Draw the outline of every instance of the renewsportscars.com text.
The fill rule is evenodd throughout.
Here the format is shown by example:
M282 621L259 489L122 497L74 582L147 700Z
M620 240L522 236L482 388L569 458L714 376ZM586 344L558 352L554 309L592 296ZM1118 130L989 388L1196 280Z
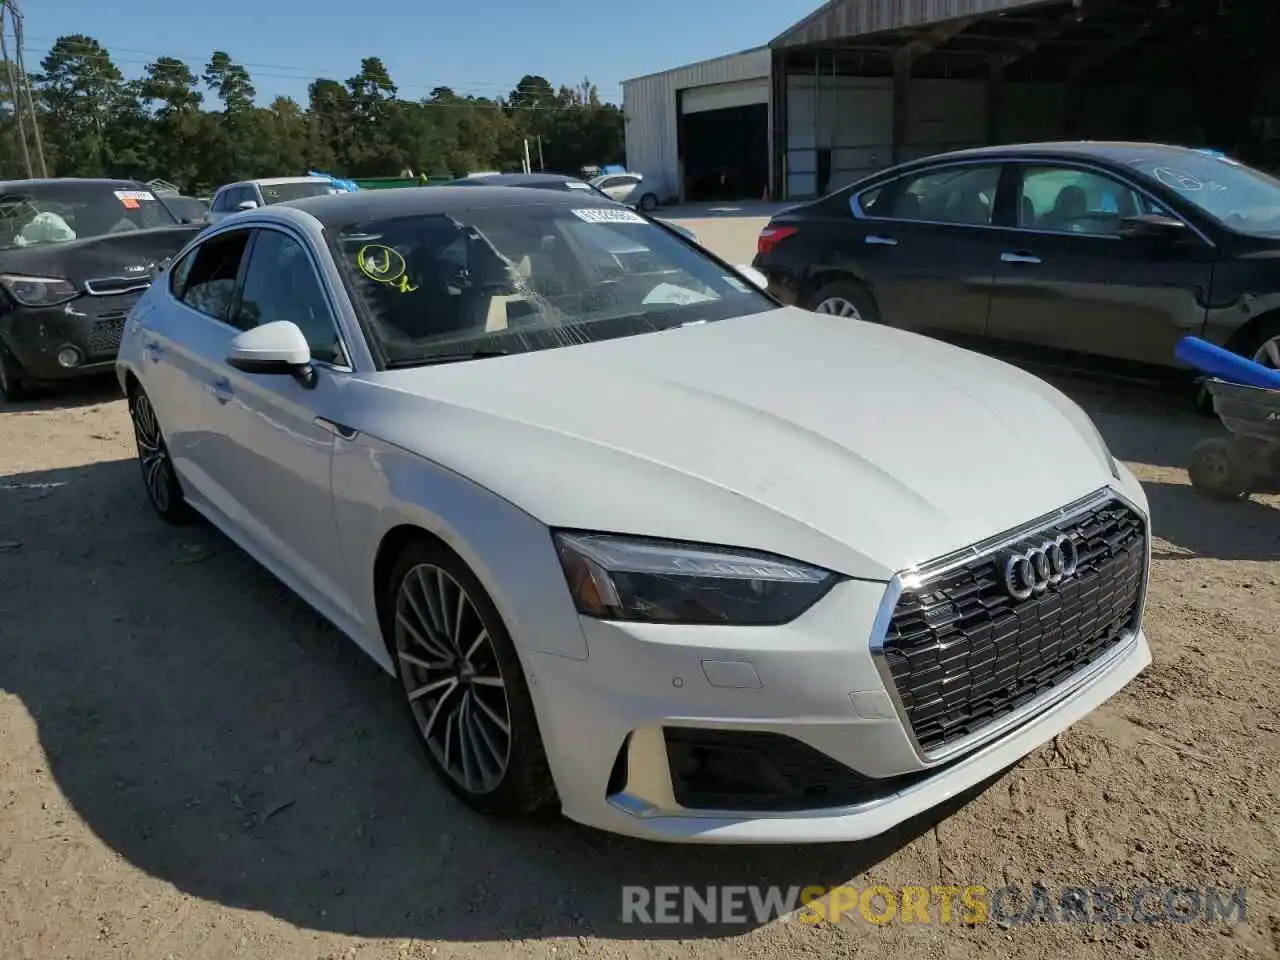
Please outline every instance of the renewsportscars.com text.
M859 920L873 924L902 923L935 924L1121 923L1225 923L1246 921L1247 890L1199 886L1144 886L1127 889L1104 885L1051 887L1039 885L992 887L977 885L797 887L739 886L703 887L660 886L656 887L627 886L622 888L622 922L669 925L690 924L763 924L782 918L808 924Z

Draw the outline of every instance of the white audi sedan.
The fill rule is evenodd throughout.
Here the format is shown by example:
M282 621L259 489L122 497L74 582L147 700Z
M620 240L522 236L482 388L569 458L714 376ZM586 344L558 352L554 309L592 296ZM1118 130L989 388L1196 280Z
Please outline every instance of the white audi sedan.
M1145 495L1078 406L1036 377L986 357L884 326L783 308L759 289L751 268L733 268L669 230L587 193L443 187L308 198L236 215L199 234L131 312L118 359L118 377L129 399L146 496L165 521L203 515L395 675L429 761L452 791L477 810L504 815L552 809L597 828L659 840L757 843L856 840L880 833L1001 771L1105 702L1151 661L1142 626L1151 540ZM619 243L647 252L619 261Z

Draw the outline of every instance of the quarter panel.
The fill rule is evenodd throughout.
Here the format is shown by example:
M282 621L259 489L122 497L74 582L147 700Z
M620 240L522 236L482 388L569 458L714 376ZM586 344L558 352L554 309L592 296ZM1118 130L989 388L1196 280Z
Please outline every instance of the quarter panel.
M463 477L425 459L365 434L337 442L333 463L333 488L336 517L358 618L363 627L362 647L387 670L393 670L378 624L374 566L379 548L387 533L401 525L417 526L439 538L466 562L489 593L524 658L528 650L576 659L588 657L586 642L547 527L517 507Z

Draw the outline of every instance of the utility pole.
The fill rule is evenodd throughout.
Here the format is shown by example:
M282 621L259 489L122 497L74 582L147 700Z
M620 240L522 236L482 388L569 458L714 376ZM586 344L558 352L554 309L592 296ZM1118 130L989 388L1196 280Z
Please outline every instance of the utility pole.
M545 172L545 166L543 157L542 138L539 133L537 136L537 142L540 172Z
M24 60L22 15L14 0L0 0L0 56L5 62L5 78L24 165L29 178L48 176L38 118ZM15 54L14 58L9 58L7 31L12 25ZM33 165L32 146L35 160Z

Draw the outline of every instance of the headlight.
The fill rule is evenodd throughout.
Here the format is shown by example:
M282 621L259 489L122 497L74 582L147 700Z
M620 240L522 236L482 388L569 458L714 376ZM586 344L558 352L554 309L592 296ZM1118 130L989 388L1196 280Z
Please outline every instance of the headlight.
M601 619L677 623L757 625L775 625L793 620L815 603L841 578L831 571L765 553L661 540L589 533L558 532L553 535L570 590L580 613Z
M65 279L57 278L9 275L0 275L0 283L14 300L21 305L29 307L43 307L56 305L74 299L79 292L71 282Z

